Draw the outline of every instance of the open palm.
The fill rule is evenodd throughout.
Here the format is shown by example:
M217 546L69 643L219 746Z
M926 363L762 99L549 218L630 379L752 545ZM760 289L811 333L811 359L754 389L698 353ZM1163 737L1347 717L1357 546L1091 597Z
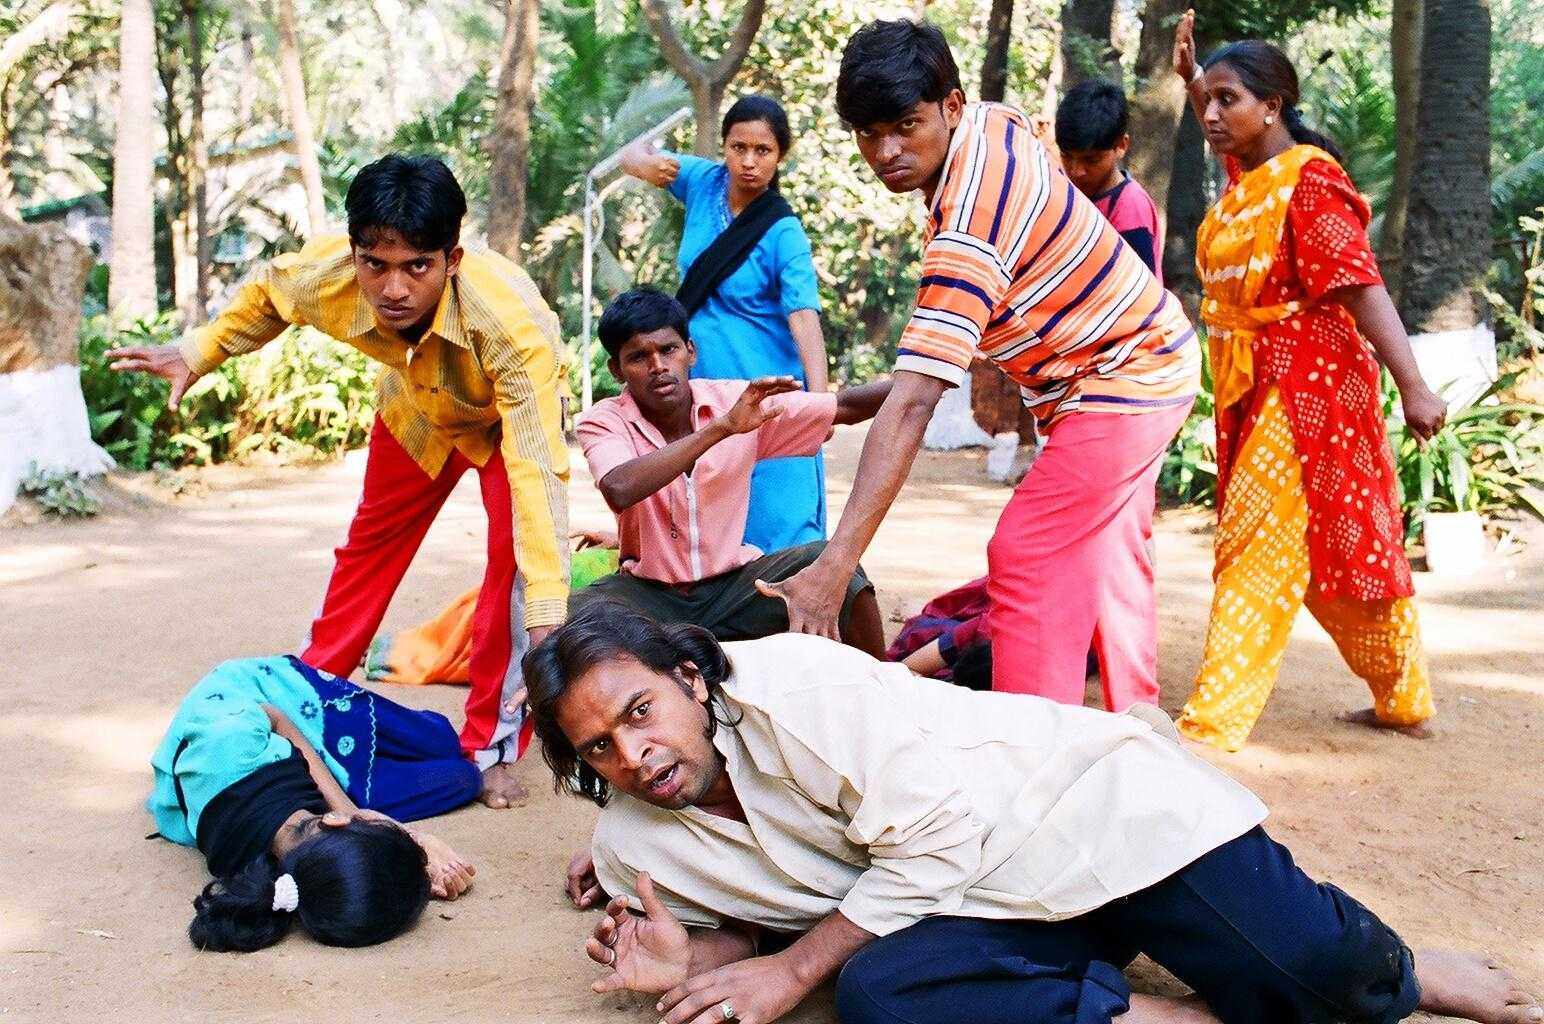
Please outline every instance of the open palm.
M649 993L663 993L686 981L690 964L690 940L686 929L658 898L648 874L638 875L636 887L645 914L639 916L628 909L625 897L611 899L586 946L587 954L598 963L611 968L612 973L596 981L592 987L597 993L624 989Z

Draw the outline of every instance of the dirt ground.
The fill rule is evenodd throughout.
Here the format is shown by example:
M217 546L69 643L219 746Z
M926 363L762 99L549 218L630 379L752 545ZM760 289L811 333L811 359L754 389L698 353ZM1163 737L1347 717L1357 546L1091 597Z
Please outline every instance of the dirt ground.
M590 917L569 908L557 885L567 854L587 841L595 809L555 795L539 757L522 766L533 799L517 810L463 809L432 826L477 861L476 888L456 904L434 904L412 934L367 951L328 950L297 936L250 956L195 953L185 938L191 899L206 878L196 852L143 838L152 826L141 805L149 786L148 756L182 694L220 659L295 650L321 595L335 545L357 500L361 456L321 469L210 471L196 493L170 501L118 502L109 514L82 524L35 524L0 532L0 860L0 1020L507 1022L629 1023L655 1020L639 1000L591 995L589 964L578 951ZM1371 905L1415 946L1438 943L1493 951L1536 987L1544 987L1544 757L1544 543L1463 580L1419 578L1422 616L1440 709L1437 738L1424 742L1340 724L1334 715L1367 703L1321 629L1301 619L1273 700L1247 751L1215 760L1267 800L1273 831L1312 873L1335 881ZM984 571L984 545L1009 491L985 482L981 453L926 454L865 563L888 613ZM1158 535L1164 707L1181 704L1198 661L1211 587L1208 516L1185 511L1162 514ZM389 616L388 625L411 624L469 585L481 571L483 524L474 479L466 480L434 527ZM862 433L844 429L831 446L833 520L846 494ZM394 687L392 698L459 716L462 690ZM576 460L574 524L603 524L603 508ZM832 1019L823 996L789 1019L809 1024Z

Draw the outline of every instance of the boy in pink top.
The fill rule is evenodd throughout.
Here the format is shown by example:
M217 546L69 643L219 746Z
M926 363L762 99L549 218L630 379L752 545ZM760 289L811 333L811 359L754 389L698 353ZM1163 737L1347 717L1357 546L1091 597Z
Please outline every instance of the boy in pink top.
M1130 145L1128 104L1120 86L1100 78L1082 82L1067 93L1058 107L1055 122L1055 137L1064 169L1074 186L1087 197L1162 283L1162 234L1155 205L1143 187L1120 166Z
M856 423L872 418L891 388L888 381L827 393L804 393L790 376L749 381L688 379L695 356L684 308L673 298L651 288L636 288L618 297L603 313L598 332L614 376L625 385L623 395L598 403L578 420L577 432L594 480L617 517L622 570L571 596L570 613L595 600L621 600L661 622L690 622L704 627L721 640L757 638L789 628L784 600L765 593L757 584L779 582L813 562L826 545L820 541L769 554L743 543L752 472L757 460L816 454L837 423ZM874 590L859 568L850 581L840 623L843 641L879 657L884 650L883 632Z

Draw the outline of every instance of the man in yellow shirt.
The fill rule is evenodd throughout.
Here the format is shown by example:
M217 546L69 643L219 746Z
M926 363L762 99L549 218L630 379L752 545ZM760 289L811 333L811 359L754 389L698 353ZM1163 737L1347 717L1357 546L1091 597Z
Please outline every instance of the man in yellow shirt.
M525 794L510 770L530 738L520 674L520 657L565 617L568 587L566 490L569 460L562 430L558 323L527 276L502 256L462 250L458 237L467 202L451 171L436 158L389 155L362 169L347 192L348 236L317 237L299 252L278 257L247 280L226 312L174 345L114 349L113 369L154 373L170 381L173 409L191 383L231 357L254 351L293 325L312 326L384 363L361 498L301 659L319 669L347 677L359 663L425 534L460 477L475 468L488 518L488 562L476 608L463 751L483 769L483 803L504 808Z

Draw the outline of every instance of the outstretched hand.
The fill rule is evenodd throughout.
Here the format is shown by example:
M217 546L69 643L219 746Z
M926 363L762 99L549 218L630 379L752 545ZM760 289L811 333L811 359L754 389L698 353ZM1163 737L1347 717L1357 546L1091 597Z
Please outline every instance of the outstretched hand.
M431 895L436 898L449 901L454 900L470 888L476 872L475 866L446 843L434 835L419 831L412 831L412 835L427 856L426 872L429 878Z
M749 383L736 402L723 417L725 424L731 432L738 434L751 432L783 412L780 408L766 405L766 399L774 395L802 390L793 376L759 377Z
M171 385L167 408L176 410L189 387L198 377L187 364L179 347L173 343L167 345L115 347L107 350L105 354L111 369L121 372L147 372L166 379Z
M644 913L641 917L629 910L625 897L613 897L585 946L586 953L595 962L611 970L591 985L597 993L625 990L662 994L687 982L691 959L690 939L686 929L659 899L648 873L639 873L635 885Z
M756 586L761 595L783 599L787 608L789 623L788 631L822 636L839 641L839 619L848 579L833 576L817 561L780 583L771 583L761 580L756 580Z
M1173 49L1173 67L1175 72L1187 84L1193 79L1197 68L1194 32L1195 14L1194 10L1187 10L1181 18L1176 31Z

